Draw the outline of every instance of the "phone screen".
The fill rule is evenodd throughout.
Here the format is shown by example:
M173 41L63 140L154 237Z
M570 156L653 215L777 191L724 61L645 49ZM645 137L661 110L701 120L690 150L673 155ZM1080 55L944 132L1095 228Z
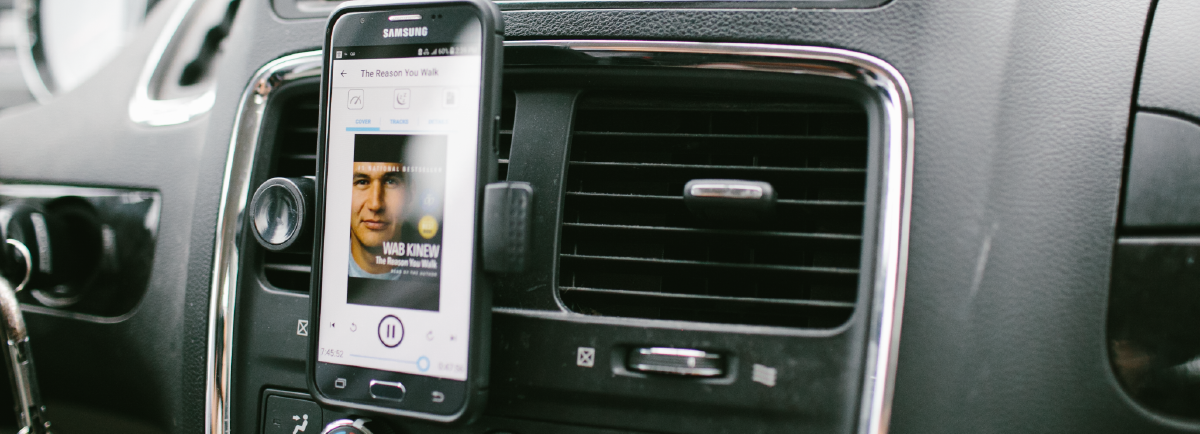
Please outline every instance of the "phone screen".
M332 396L353 400L388 400L450 405L456 388L444 381L461 382L467 379L474 251L482 63L480 51L482 36L479 21L469 8L444 7L344 14L335 24L329 53L325 201L322 239L320 317L316 374L319 389Z

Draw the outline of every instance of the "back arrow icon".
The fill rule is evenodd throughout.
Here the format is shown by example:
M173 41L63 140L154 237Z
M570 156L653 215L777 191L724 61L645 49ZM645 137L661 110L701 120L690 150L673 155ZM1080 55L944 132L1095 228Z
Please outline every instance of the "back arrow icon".
M345 74L344 70L339 74L343 77L345 76Z

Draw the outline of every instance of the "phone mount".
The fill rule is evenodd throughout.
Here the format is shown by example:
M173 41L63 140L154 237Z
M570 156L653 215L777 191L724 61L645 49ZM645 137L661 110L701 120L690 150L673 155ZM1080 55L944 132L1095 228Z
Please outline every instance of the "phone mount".
M519 273L525 270L530 247L531 229L531 214L533 198L533 190L530 184L525 182L494 182L486 185L483 208L482 235L482 248L483 264L486 271L497 273Z
M258 187L253 196L248 214L252 233L259 244L270 251L307 251L312 246L315 193L315 182L310 178L287 178L277 177L266 181ZM525 271L530 244L532 216L533 188L527 182L496 182L487 184L484 194L482 225L482 259L485 270L494 273L519 273Z
M265 248L272 251L290 251L299 252L311 250L313 232L312 221L314 219L315 181L309 177L295 178L276 177L268 180L259 186L252 197L249 213L251 229L256 240Z

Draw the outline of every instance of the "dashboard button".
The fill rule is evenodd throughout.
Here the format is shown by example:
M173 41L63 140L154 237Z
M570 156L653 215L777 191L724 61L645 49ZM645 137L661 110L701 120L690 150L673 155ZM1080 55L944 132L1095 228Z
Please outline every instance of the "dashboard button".
M291 434L295 432L313 432L322 425L322 413L320 407L314 402L306 400L280 396L268 396L264 416L264 423L263 434Z
M390 400L399 402L403 400L406 394L406 390L403 384L399 382L391 382L375 380L371 380L369 384L369 391L372 398Z
M392 315L388 315L383 318L379 324L378 329L378 336L382 344L387 347L392 348L396 347L402 342L404 335L404 328L402 322L396 317Z

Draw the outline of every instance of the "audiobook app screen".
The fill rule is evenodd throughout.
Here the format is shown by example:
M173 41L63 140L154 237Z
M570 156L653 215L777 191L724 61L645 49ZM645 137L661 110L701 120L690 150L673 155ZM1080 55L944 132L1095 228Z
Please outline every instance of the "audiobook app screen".
M382 38L394 38L400 44L333 48L332 58L327 145L326 201L321 282L322 287L319 362L353 366L457 380L466 380L475 211L474 206L481 67L478 22L464 27L456 43L420 43L428 28L398 24L383 31Z

